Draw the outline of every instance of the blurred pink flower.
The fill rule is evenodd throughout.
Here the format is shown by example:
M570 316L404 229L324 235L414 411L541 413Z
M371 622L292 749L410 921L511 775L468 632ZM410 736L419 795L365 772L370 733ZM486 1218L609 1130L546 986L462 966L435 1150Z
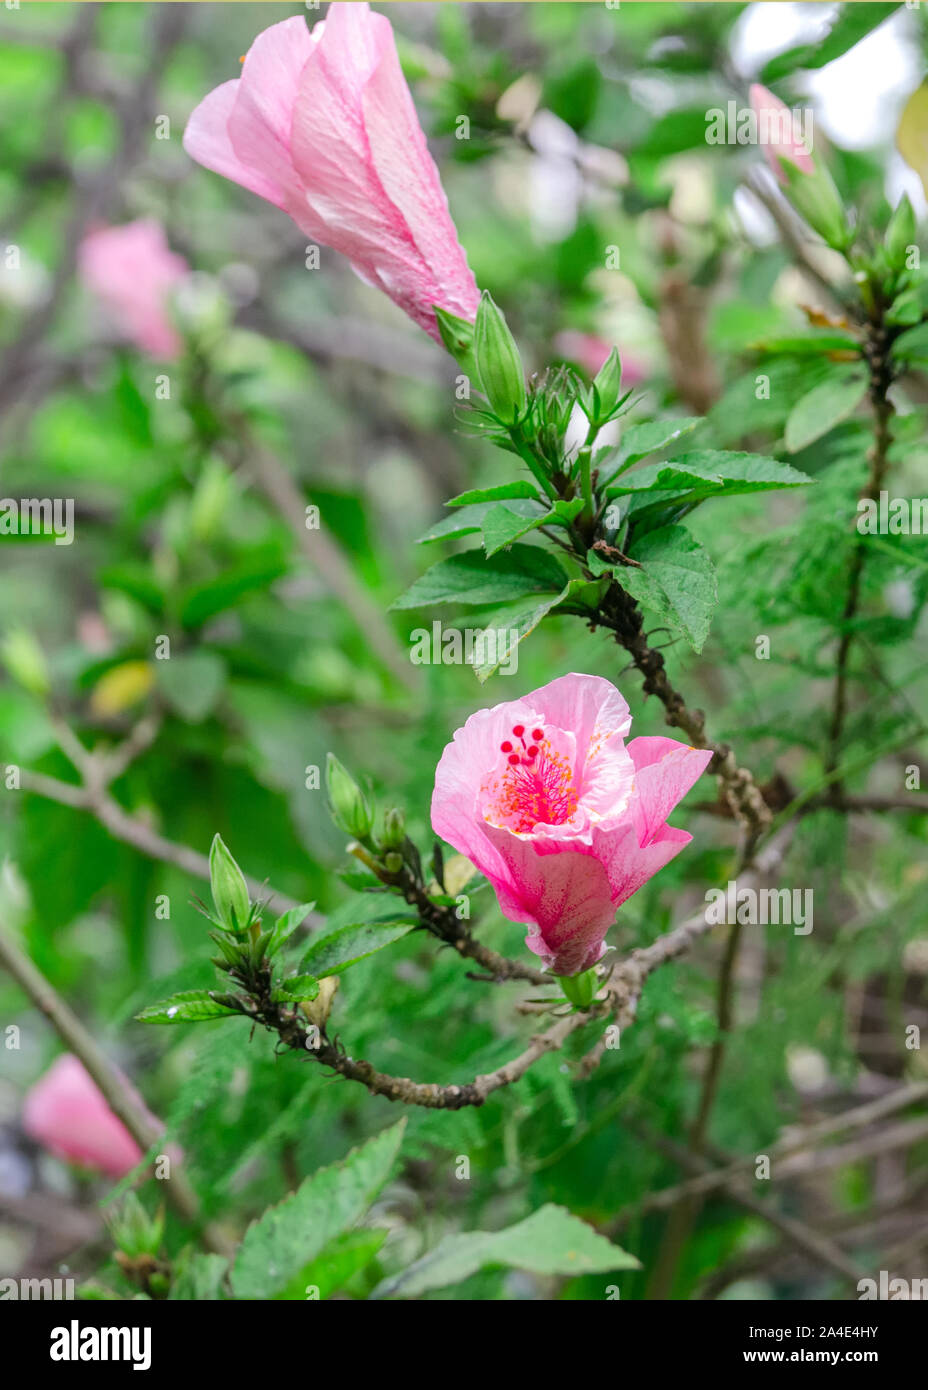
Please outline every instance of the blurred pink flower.
M389 20L362 3L332 3L324 20L310 32L301 16L284 20L259 34L245 58L240 79L228 81L209 94L193 112L184 134L184 147L197 162L233 180L287 212L307 236L344 254L362 279L383 291L436 341L440 340L432 305L473 321L480 297L462 249L400 65Z
M801 172L811 174L815 172L815 164L803 138L797 117L785 104L765 87L755 83L750 87L750 98L751 106L758 123L758 132L764 156L780 183L786 183L786 176L780 162L781 157L795 165Z
M34 1084L25 1097L23 1109L23 1128L34 1140L61 1158L97 1170L117 1180L133 1169L144 1155L121 1121L113 1114L99 1089L78 1058L65 1053L57 1059L46 1073Z
M152 219L143 219L119 226L100 226L90 231L81 242L78 253L78 266L85 284L102 303L122 337L153 357L171 359L180 354L182 342L170 319L169 308L170 292L189 275L189 266L183 258L170 250L162 226Z
M591 379L595 377L611 352L614 344L596 335L566 328L557 334L554 341L554 348L558 355L571 362L577 363ZM620 351L623 384L627 387L640 384L647 374L642 364L633 357Z
M592 967L605 951L603 940L618 907L686 846L692 836L665 823L667 816L700 776L712 755L664 737L641 737L624 744L632 720L625 699L608 681L594 676L570 673L520 699L474 713L446 748L437 768L431 814L434 831L473 862L494 887L504 916L531 926L526 945L557 975L570 976Z

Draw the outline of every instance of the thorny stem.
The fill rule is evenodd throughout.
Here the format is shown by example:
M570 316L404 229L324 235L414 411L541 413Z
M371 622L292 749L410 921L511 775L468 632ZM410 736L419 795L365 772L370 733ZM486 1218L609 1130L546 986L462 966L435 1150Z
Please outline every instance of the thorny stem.
M889 466L889 450L891 442L891 425L894 409L888 395L893 379L890 351L895 332L885 322L886 306L878 286L872 286L871 311L865 332L865 352L869 375L869 397L874 417L874 439L869 455L869 474L859 498L877 501ZM826 774L833 774L838 766L841 740L848 708L849 659L854 639L854 622L860 602L866 556L866 543L863 536L858 536L851 559L846 596L840 623L841 634L837 654L837 664L825 768ZM843 798L843 784L840 778L831 783L831 799L837 805Z
M552 983L553 977L520 962L504 957L475 939L468 928L457 916L453 908L432 901L421 882L406 863L393 882L406 901L415 908L420 924L432 935L454 949L463 957L475 961L496 981L521 980L543 987Z
M580 1076L588 1076L600 1061L608 1045L605 1025L613 1018L621 1028L632 1025L643 988L649 974L687 952L697 940L713 928L702 910L646 947L637 949L615 966L588 1009L572 1011L532 1038L526 1049L501 1067L462 1084L423 1083L381 1072L366 1060L350 1057L338 1039L329 1037L323 1020L310 1031L298 1005L274 1001L269 964L266 959L256 971L235 976L245 987L247 996L238 998L242 1013L276 1033L286 1048L312 1054L323 1066L389 1100L426 1108L455 1110L471 1106L481 1106L492 1093L519 1080L543 1055L562 1048L573 1034L597 1019L604 1025L600 1039L579 1067ZM780 837L760 854L755 869L743 879L747 886L774 872L784 853L785 837Z
M705 718L702 711L689 709L682 695L673 687L667 674L663 655L650 646L643 632L643 616L635 603L627 593L614 583L607 592L602 602L597 620L615 634L616 639L629 653L635 666L643 676L645 694L655 694L665 707L667 725L682 729L693 747L713 750L713 757L706 770L719 778L733 813L746 827L750 843L754 844L771 820L770 811L752 774L745 768L739 766L729 745L709 741L705 734Z

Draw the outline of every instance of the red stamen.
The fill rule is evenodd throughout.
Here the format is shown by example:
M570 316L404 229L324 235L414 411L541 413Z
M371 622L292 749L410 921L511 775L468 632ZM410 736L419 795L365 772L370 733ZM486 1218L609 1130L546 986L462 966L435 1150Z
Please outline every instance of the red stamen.
M536 743L541 742L544 736L544 731L538 727L532 730L532 738Z
M521 738L524 733L524 726L520 724L513 726L512 731L513 735L517 737L517 738Z
M507 740L502 742L500 746L501 751L508 754L513 751L513 744Z

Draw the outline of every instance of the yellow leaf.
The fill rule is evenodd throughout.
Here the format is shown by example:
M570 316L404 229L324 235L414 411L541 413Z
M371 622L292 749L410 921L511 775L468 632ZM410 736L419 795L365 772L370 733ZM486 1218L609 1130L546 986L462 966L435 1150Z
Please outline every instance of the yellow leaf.
M919 176L924 190L928 197L928 83L924 83L911 94L902 112L896 135L896 145L903 158Z
M141 660L131 660L110 669L97 681L90 698L91 711L102 717L111 717L119 714L142 700L150 691L154 683L154 672L151 663Z

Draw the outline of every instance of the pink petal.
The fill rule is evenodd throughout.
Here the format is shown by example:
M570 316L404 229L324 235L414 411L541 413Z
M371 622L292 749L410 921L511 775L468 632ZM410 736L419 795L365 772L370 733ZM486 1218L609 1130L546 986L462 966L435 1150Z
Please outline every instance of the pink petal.
M660 827L646 846L640 846L634 824L627 822L615 830L603 831L594 826L592 839L593 851L601 863L608 878L614 911L636 892L679 853L693 839L689 833L664 824Z
M304 19L298 16L271 26L256 37L245 58L236 98L228 115L228 137L235 155L243 167L256 172L280 193L270 200L282 206L298 190L291 152L291 131L293 107L298 95L302 73L316 46Z
M541 854L532 842L489 826L486 834L499 851L507 869L506 878L491 880L496 889L501 910L511 920L536 926L525 942L532 951L544 958L557 974L572 974L586 968L601 956L603 938L616 915L609 882L601 862L590 854L564 849L556 854Z
M436 165L431 156L390 34L383 46L380 59L362 94L364 120L374 169L387 196L403 218L428 272L416 294L422 303L425 293L458 316L474 320L479 302L479 292L460 245Z
M191 157L205 167L239 184L255 194L282 208L285 203L285 193L279 184L270 179L260 170L244 164L233 148L229 134L229 123L240 89L240 79L233 79L216 88L203 99L190 116L183 137L183 147Z
M639 737L629 742L628 751L634 763L636 792L631 804L641 847L647 845L663 825L674 808L701 776L713 755L711 750L697 749L667 737Z

